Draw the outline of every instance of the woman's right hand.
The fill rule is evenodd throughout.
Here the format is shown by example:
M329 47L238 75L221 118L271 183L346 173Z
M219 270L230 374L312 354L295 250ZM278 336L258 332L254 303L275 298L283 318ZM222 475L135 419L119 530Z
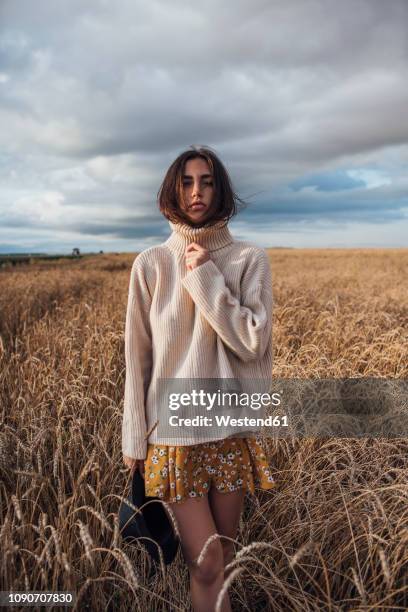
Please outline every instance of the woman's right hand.
M131 470L131 475L133 476L135 469L138 469L143 479L144 477L144 460L138 460L127 456L123 456L123 460L125 465Z

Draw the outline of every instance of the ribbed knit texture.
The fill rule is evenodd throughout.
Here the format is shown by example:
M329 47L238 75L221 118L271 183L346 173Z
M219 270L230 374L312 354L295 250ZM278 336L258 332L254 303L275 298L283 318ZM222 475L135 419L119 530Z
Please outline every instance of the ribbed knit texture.
M163 244L146 249L137 256L131 270L125 332L126 377L122 431L122 450L124 455L138 459L146 459L148 443L169 443L158 439L156 428L147 436L156 421L157 381L162 378L249 379L270 379L272 367L272 285L270 265L266 251L248 242L234 240L225 221L219 221L214 226L197 228L169 222L172 233ZM185 261L185 247L193 241L210 250L210 260L188 272ZM172 439L172 445L186 445L210 441L197 431L193 440L180 433L180 437Z

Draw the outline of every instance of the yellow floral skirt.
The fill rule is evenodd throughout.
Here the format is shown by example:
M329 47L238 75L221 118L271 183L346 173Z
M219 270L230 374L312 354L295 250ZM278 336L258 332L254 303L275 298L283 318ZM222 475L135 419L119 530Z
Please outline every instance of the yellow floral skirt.
M254 494L255 486L264 489L273 489L276 484L261 444L257 439L252 437L244 438L237 437L189 446L172 446L148 444L147 455L145 462L145 496L156 497L168 502L181 502L188 498L202 498L210 489L213 484L218 491L225 492L233 491L243 488Z

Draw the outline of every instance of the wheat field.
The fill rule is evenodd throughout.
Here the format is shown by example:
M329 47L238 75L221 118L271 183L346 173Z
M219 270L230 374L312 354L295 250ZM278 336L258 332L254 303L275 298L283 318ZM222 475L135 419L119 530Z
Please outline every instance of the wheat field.
M188 575L181 553L169 568L161 567L153 577L149 576L149 559L143 548L122 542L116 515L121 498L128 494L129 476L122 462L120 437L124 386L124 325L130 271L135 253L91 256L76 260L45 261L0 271L0 381L1 403L0 460L0 590L75 591L78 610L189 610ZM254 611L365 610L407 610L408 603L408 438L302 438L264 441L278 487L246 497L229 587L233 609ZM274 297L273 324L274 360L272 376L281 378L368 377L407 379L408 302L407 295L408 249L300 250L270 249Z

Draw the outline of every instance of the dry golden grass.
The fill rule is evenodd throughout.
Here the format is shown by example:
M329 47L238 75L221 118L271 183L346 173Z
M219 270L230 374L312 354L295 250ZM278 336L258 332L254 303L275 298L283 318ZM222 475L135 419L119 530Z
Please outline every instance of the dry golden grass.
M0 273L0 381L2 422L0 436L0 544L1 552L0 585L2 590L72 590L78 594L78 609L189 610L187 570L180 555L169 569L148 580L149 560L144 550L121 542L116 515L121 496L127 493L128 472L122 465L120 435L125 370L123 336L129 276L134 254L96 256L62 264L32 265ZM408 530L407 439L326 439L264 440L279 487L247 498L228 587L235 610L404 610L408 605ZM407 288L408 250L270 250L274 288L274 378L369 377L407 378Z

